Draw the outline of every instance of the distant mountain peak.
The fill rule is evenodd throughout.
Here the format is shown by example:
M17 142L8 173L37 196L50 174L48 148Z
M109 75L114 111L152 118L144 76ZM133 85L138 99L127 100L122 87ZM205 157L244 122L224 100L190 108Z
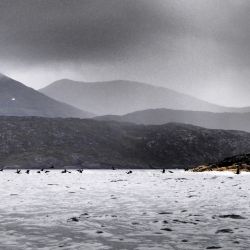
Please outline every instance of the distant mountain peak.
M164 87L151 85L147 83L137 82L138 81L117 80L98 82L86 82L74 81L67 79L61 79L40 90L42 93L55 99L69 104L82 109L86 109L93 113L100 115L112 114L115 115L122 115L140 110L155 109L164 108L176 110L208 111L213 112L231 112L232 109L207 102L191 96Z
M33 116L56 117L70 117L87 118L92 116L92 114L79 109L64 103L55 100L17 81L2 74L0 74L0 115L13 116Z

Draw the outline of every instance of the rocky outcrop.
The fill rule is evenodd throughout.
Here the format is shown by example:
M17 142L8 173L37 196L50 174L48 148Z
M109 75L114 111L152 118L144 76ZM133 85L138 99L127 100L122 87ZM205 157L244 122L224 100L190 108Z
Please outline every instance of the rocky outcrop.
M214 163L206 164L208 165L202 165L194 168L191 170L195 172L214 171L232 171L237 172L237 168L238 169L241 171L245 171L250 172L250 154L240 154L242 155L238 155L231 157L225 158L224 160Z

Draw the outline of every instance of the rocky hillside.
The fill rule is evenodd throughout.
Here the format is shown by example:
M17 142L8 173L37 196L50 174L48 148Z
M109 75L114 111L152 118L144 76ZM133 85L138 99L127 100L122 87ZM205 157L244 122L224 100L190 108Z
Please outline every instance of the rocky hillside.
M239 154L241 155L236 155L232 157L228 157L222 160L217 162L199 166L192 169L194 172L213 171L236 171L238 167L240 170L241 171L245 171L250 172L250 154Z
M0 166L5 167L9 166L34 168L37 167L49 167L53 165L57 167L72 166L84 168L109 168L112 166L119 168L178 168L187 167L220 160L225 157L237 154L250 152L250 134L244 132L234 131L212 130L202 128L188 125L176 124L168 124L157 126L134 125L129 123L107 122L91 120L51 118L25 117L0 117Z

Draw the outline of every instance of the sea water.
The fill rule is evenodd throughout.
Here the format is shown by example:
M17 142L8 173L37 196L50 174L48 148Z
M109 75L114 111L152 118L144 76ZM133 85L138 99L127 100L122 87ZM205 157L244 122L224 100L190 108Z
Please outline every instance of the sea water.
M250 249L250 174L244 173L237 175L227 172L194 173L177 170L172 173L167 170L164 174L159 170L133 170L132 174L127 174L125 170L85 170L82 174L74 170L69 173L63 174L58 169L46 173L33 170L28 175L23 171L17 175L14 170L4 170L0 175L0 250L37 249L136 249L179 249L191 250L200 249Z

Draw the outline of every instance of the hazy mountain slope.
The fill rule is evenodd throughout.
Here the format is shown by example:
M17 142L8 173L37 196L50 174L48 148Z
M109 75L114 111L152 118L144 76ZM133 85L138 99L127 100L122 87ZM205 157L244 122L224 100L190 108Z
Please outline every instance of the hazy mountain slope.
M130 167L149 168L160 168L181 167L201 164L213 161L217 161L225 157L243 153L250 152L250 134L238 131L209 130L204 128L180 124L169 124L157 126L152 126L136 125L127 123L107 122L103 122L92 120L28 117L1 117L0 122L0 164L3 166L17 164L24 167L39 167L37 166L50 167L52 163L57 167L61 167L65 165L74 165L80 167L98 168L103 167L109 168L113 165L122 168Z
M56 101L41 93L33 89L26 86L21 83L1 74L0 75L0 115L19 116L33 116L56 117L79 117L83 118L93 116L89 113L81 110L64 103Z
M206 111L221 112L231 110L228 108L212 104L184 94L179 93L169 89L161 87L157 87L142 83L137 82L125 81L95 82L97 83L78 82L64 79L51 84L39 91L55 99L72 105L81 109L87 110L98 115L115 114L119 115L141 110L156 108L164 108L184 110L197 110Z
M101 120L109 120L125 122L130 122L138 124L153 125L158 125L173 122L190 124L203 127L215 129L222 129L241 130L250 132L250 113L214 113L210 112L190 111L177 110L161 109L151 109L130 113L122 116L118 116L110 115L97 117L94 119Z

